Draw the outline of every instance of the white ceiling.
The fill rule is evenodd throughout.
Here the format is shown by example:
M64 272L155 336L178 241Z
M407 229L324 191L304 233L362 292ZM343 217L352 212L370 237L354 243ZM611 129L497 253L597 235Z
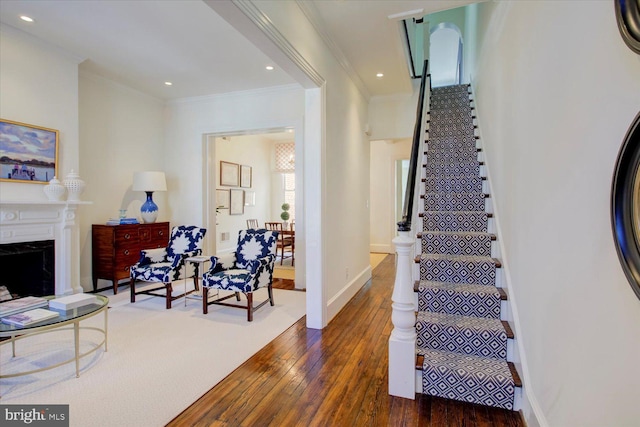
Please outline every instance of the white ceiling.
M156 1L134 0L109 1L105 0L64 0L48 1L0 0L0 22L22 30L57 46L82 59L81 68L165 100L222 93L295 83L291 77L281 70L265 71L271 60L238 33L201 0L170 0ZM365 94L371 96L410 92L411 88L401 45L397 22L387 16L417 9L424 9L424 14L466 5L475 1L323 0L300 2L301 6L346 67L352 72ZM24 13L36 21L28 24L18 18ZM386 74L381 80L374 76L379 72ZM165 81L172 81L172 86L163 85Z

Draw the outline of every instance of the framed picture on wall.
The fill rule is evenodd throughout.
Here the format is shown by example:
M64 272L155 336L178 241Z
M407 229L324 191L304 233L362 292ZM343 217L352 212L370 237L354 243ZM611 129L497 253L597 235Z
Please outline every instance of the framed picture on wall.
M229 215L242 215L244 212L244 190L236 189L230 189L230 210Z
M244 198L245 202L245 206L255 206L255 199L256 195L255 191L251 191L245 190L244 193L245 193Z
M228 189L216 189L216 208L224 209L228 209L230 206L230 193Z
M224 161L220 161L220 185L224 186L239 187L239 164Z
M58 140L59 134L58 130L51 129L8 120L0 119L0 157L2 161L0 165L0 181L35 183L46 184L58 174Z
M244 188L251 188L252 186L252 167L245 165L241 165L240 168L240 186Z

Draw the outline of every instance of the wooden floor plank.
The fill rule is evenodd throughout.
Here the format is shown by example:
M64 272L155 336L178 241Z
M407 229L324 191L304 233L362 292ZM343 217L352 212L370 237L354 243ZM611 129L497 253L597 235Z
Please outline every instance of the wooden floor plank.
M306 318L302 319L262 349L170 422L167 426L343 426L446 426L450 425L523 427L518 413L426 396L418 394L414 400L388 396L388 340L392 329L391 318L391 296L395 271L395 258L389 255L373 271L372 280L363 287L324 330L306 329Z

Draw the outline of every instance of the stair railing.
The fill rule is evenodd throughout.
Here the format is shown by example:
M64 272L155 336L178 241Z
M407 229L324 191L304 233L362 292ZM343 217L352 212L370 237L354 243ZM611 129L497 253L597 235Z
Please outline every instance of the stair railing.
M418 161L421 156L421 141L423 137L422 129L425 95L426 80L430 77L428 71L428 60L425 60L421 80L411 154L408 173L402 219L398 224L398 235L393 241L396 248L397 257L395 283L392 298L392 319L393 328L389 340L389 394L410 399L415 399L415 364L416 352L415 307L414 300L412 266L416 238L411 236L411 230L412 220L417 218L417 209L414 209L414 202L419 183L418 166Z

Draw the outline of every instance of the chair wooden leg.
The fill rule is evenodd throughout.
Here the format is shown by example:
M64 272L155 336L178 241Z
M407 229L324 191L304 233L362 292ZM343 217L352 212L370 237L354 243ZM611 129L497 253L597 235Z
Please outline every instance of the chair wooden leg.
M248 320L250 323L253 319L253 297L252 292L247 292L249 293L246 293L247 300Z
M241 300L240 295L240 293L239 292L235 292L236 300L239 301Z
M268 286L268 293L271 307L272 306L274 306L273 292L272 288L272 284L270 283Z
M281 247L281 265L283 265L284 253L284 243Z
M172 294L172 284L170 283L164 286L166 286L166 309L171 309L171 305L172 299L171 300Z
M136 300L135 293L135 279L131 278L129 286L130 286L130 301L131 303L135 303L135 298Z
M208 287L203 286L202 291L203 310L203 314L208 314L208 303L207 305L208 297Z

